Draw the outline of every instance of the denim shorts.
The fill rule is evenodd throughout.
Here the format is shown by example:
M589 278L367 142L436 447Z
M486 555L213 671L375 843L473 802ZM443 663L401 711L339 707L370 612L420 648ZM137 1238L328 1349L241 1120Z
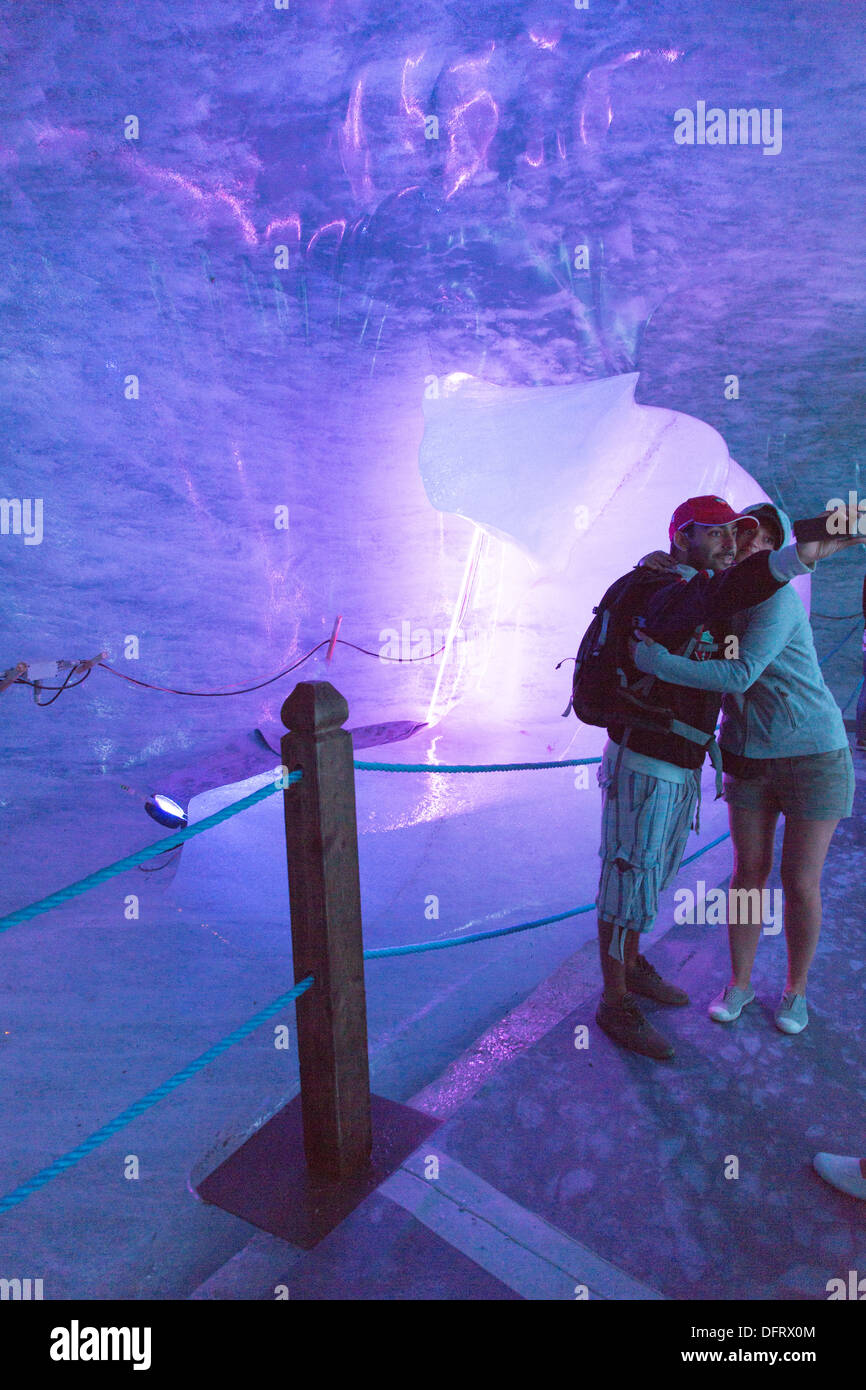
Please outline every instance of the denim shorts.
M828 752L791 758L762 759L763 768L759 777L745 779L724 775L724 798L730 805L749 810L773 810L795 820L838 820L852 815L855 780L850 747L846 747Z

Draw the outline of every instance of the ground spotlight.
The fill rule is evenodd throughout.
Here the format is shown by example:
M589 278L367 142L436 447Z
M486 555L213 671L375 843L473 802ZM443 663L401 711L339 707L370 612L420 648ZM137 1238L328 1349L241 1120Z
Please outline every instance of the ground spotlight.
M186 813L181 806L169 797L162 794L154 794L145 803L145 809L150 816L161 825L174 829L186 826L188 822Z

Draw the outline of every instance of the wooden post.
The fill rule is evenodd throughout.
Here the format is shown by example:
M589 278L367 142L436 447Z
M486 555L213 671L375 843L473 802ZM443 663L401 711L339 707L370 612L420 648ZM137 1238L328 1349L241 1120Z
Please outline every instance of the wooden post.
M370 1093L352 736L341 727L348 716L347 702L329 682L298 683L281 709L288 731L281 740L282 762L289 772L300 770L303 778L284 789L284 804L295 983L312 974L316 982L296 1000L301 1091L257 1129L195 1187L202 1199L302 1248L311 1249L363 1202L439 1126L439 1119Z
M303 780L284 789L284 805L295 982L312 974L316 981L296 1002L305 1160L312 1176L321 1181L338 1181L363 1171L370 1163L372 1134L352 736L341 727L350 713L344 697L327 681L299 682L281 708L283 722L290 731L281 740L282 763L291 772L300 768Z

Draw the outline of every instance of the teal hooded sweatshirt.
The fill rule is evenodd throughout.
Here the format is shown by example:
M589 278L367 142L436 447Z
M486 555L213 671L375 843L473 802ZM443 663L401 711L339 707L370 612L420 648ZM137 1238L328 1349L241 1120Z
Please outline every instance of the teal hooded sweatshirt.
M739 616L730 625L740 647L736 657L698 661L672 655L662 645L639 643L635 659L638 668L666 682L724 692L719 745L736 754L752 758L800 757L848 747L848 738L840 708L824 680L818 662L810 623L801 599L788 584L766 600ZM784 546L793 540L791 520L781 509L774 508L784 531Z

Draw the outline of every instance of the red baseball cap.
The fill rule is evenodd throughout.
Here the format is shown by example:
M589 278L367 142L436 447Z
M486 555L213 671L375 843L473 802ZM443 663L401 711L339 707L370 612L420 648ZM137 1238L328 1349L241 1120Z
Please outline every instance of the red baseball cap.
M722 497L706 495L688 499L675 510L669 526L669 540L672 541L676 531L691 523L703 526L717 526L735 522L747 529L758 529L759 523L754 516L739 516Z

